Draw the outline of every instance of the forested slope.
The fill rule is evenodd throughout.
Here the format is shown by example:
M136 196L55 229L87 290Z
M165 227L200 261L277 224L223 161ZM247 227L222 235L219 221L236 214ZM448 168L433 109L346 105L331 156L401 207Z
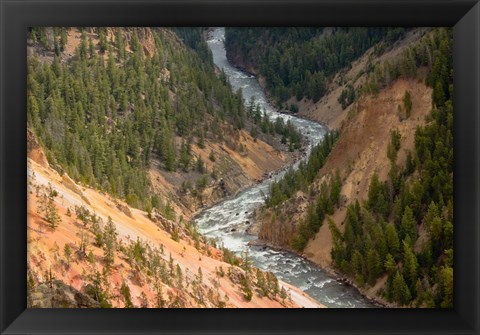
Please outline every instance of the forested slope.
M173 30L158 28L53 28L34 28L29 34L28 83L28 123L44 148L50 164L83 184L90 185L123 199L130 205L150 211L155 207L168 216L179 206L188 207L177 211L191 213L202 206L222 198L225 192L232 193L262 177L265 172L278 169L292 157L277 151L288 148L274 132L266 133L259 131L256 137L250 135L251 129L257 128L248 117L241 98L241 92L233 93L224 75L216 75L211 56L201 36L203 30L186 28L179 30L180 38Z
M311 171L301 171L290 174L273 186L261 216L260 236L270 242L300 252L325 267L330 267L347 277L367 294L389 303L404 306L451 307L453 303L453 117L452 100L453 82L452 59L452 30L437 28L425 35L390 59L377 63L371 71L366 71L367 77L359 90L355 90L356 97L347 111L338 138L332 146L329 138L324 146L332 147L325 159L313 155L308 164L316 166L318 172L313 182L309 183Z
M405 28L384 28L380 27L362 28L300 28L226 28L226 44L227 54L234 63L264 77L266 81L266 89L281 107L290 97L295 96L297 100L301 100L305 97L316 102L325 94L328 88L328 82L337 71L348 66L369 48L382 41L381 48L388 48L391 44L405 33Z
M244 107L241 92L233 92L224 74L217 72L202 37L203 29L125 28L32 28L28 35L27 131L28 153L28 209L27 213L28 245L28 307L87 307L91 308L132 307L322 307L299 290L250 265L248 255L241 259L225 248L217 248L216 243L201 236L188 217L200 208L260 179L267 173L293 160L293 137L299 132L264 119L267 131L263 131Z
M260 271L251 265L248 256L239 259L226 249L215 247L215 242L202 237L193 223L183 220L170 220L154 209L151 213L132 208L122 201L92 188L77 184L65 174L61 175L49 166L40 146L30 131L28 137L28 198L27 221L28 254L27 265L28 282L27 293L27 307L39 308L166 308L209 307L213 308L236 307L322 307L297 289L278 280L273 274Z

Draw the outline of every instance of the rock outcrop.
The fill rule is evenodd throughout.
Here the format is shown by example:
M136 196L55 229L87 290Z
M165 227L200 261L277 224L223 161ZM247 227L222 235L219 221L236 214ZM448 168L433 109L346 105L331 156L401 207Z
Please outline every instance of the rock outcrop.
M27 306L30 308L100 308L100 303L89 296L81 292L59 280L55 280L50 283L43 283L33 288L29 293L29 297Z

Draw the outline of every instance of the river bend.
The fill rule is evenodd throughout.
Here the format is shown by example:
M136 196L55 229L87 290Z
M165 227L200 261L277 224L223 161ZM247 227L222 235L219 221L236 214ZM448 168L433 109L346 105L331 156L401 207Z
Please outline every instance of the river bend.
M272 182L282 176L284 172L279 173L241 192L234 197L205 210L195 219L201 233L210 238L215 238L226 247L239 255L248 248L249 255L255 266L265 271L271 271L280 279L299 288L321 303L332 308L375 307L354 288L338 281L325 271L299 256L292 253L261 246L249 246L248 243L257 237L246 234L251 213L264 204L264 199ZM322 140L327 131L326 127L314 122L289 115L278 113L268 102L265 95L256 78L232 66L227 59L224 44L225 28L216 28L209 33L207 43L212 52L214 62L217 67L224 70L234 90L242 89L244 101L248 104L252 95L272 120L280 116L285 122L289 120L299 129L308 141L307 148L307 157L312 147ZM298 161L293 167L298 167Z

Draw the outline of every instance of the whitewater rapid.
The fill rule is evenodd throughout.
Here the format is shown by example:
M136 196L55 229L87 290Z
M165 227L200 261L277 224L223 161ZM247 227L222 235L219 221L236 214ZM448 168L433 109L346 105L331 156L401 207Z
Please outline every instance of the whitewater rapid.
M205 210L195 219L201 233L210 238L215 238L218 242L239 255L248 249L249 255L255 266L265 271L271 271L280 279L299 288L321 303L329 307L375 307L354 288L336 280L325 271L299 256L288 252L275 250L264 246L249 246L248 243L257 237L245 233L252 219L251 215L255 209L263 205L270 184L282 176L285 172L283 171L245 190L234 197ZM308 156L313 146L321 142L327 131L326 127L314 122L289 115L278 113L268 102L265 95L256 78L232 66L227 59L224 43L225 33L225 28L215 28L209 35L207 42L212 53L214 62L217 67L225 72L234 90L241 88L245 104L248 104L252 96L261 107L265 109L268 116L273 119L280 117L286 121L290 120L302 133L308 142L306 150ZM299 162L292 166L297 167Z

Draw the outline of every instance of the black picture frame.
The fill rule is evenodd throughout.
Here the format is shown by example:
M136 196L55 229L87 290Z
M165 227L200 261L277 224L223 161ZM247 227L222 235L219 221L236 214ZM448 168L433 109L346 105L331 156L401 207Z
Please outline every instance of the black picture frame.
M480 121L480 3L472 0L316 0L282 0L278 1L262 0L179 0L175 1L127 0L110 1L0 0L1 50L0 73L1 77L0 152L1 156L0 187L1 240L0 245L0 330L2 334L38 334L71 333L82 334L137 333L186 334L195 333L244 334L370 333L479 334L480 271L479 267ZM178 309L174 310L138 309L93 310L63 309L26 309L26 184L26 30L30 26L316 26L454 26L454 200L455 246L454 309L328 309L324 310Z

